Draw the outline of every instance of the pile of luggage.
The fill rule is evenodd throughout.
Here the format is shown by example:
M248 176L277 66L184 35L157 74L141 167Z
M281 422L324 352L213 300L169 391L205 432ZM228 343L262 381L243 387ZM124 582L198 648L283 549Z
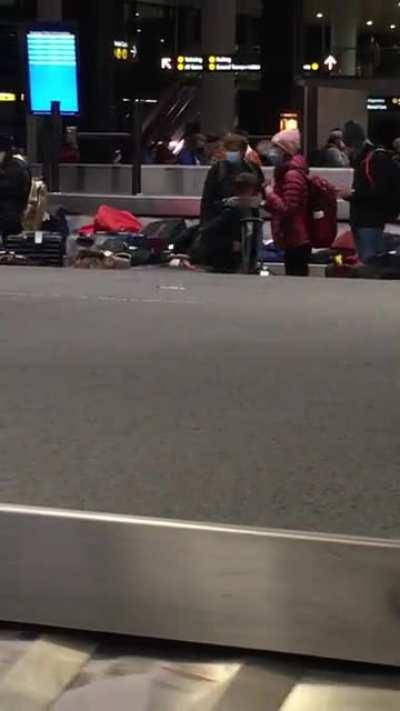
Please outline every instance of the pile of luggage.
M140 221L130 213L118 210L104 205L100 207L92 224L82 227L77 234L71 235L65 213L61 210L54 216L49 215L45 207L46 197L37 189L38 205L28 207L24 228L22 234L6 236L0 245L0 265L33 266L45 266L62 267L66 265L81 269L97 269L110 270L169 263L175 252L175 246L187 231L186 222L182 219L157 220L144 227Z
M143 227L140 221L128 212L119 211L103 205L99 210L93 223L80 229L78 234L70 237L67 243L67 263L79 269L127 269L131 267L169 263L175 250L175 246L181 236L187 229L185 221L181 219L157 220Z

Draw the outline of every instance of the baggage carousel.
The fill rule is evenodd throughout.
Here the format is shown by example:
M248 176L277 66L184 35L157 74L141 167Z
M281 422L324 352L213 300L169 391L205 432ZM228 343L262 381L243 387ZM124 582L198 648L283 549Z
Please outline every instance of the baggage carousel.
M396 711L400 703L400 678L397 670L347 664L341 665L298 657L266 654L252 654L229 650L95 635L90 636L62 631L55 632L34 628L8 627L4 625L0 630L0 707L6 711L134 711L342 711Z
M397 283L308 280L210 275L162 269L133 270L125 273L42 269L1 268L0 272L1 344L0 553L0 616L1 620L297 654L399 665L399 487L398 472L399 304Z

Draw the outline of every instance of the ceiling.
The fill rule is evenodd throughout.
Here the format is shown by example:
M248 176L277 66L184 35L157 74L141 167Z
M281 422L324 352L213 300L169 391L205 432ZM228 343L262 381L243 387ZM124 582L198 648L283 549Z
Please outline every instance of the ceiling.
M237 9L238 13L252 15L256 17L261 15L262 10L263 0L236 0L237 4ZM139 2L151 4L174 6L174 5L196 7L201 8L202 4L202 0L139 0ZM231 3L235 1L235 0L225 0Z
M374 29L381 31L390 31L390 26L395 24L397 29L400 29L400 8L398 0L366 0L305 0L307 21L313 21L318 22L316 15L321 11L328 20L338 11L337 8L343 3L345 6L344 12L350 16L352 15L358 18L358 23L360 28L367 27L366 22L372 19Z

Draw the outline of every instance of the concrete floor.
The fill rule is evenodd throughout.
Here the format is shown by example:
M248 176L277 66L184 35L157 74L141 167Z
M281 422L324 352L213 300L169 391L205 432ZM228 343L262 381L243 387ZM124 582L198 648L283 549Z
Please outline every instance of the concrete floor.
M111 273L42 269L0 268L0 500L4 502L338 533L400 537L400 448L400 287L398 283L283 279L195 274L165 269Z

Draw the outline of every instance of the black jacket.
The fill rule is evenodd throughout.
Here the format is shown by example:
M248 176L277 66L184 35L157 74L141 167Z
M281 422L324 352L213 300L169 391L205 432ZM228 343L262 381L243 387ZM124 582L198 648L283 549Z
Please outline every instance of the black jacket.
M242 173L251 173L257 176L261 187L264 181L264 177L260 168L246 161L242 161L236 164L231 163L227 161L219 161L210 168L204 186L201 207L201 224L206 223L219 215L223 209L223 200L234 195L234 186L235 178Z
M7 156L0 166L0 233L5 234L19 233L22 228L21 221L28 202L31 186L31 175L28 164L21 158L13 156Z
M371 144L366 143L356 163L354 172L353 193L350 199L350 221L352 226L356 228L367 227L383 228L393 214L393 192L394 166L391 154L383 149L376 149ZM369 164L369 177L367 167L370 153Z

